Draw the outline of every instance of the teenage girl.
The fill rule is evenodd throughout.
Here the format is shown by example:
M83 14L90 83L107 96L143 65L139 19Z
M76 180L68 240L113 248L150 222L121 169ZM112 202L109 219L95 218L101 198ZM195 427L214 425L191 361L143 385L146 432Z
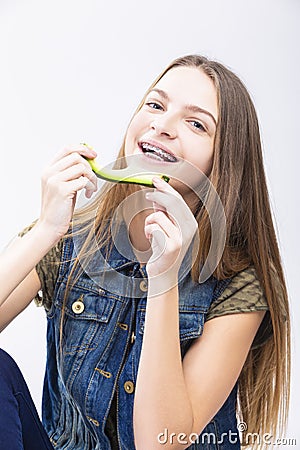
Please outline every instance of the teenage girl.
M21 449L47 448L81 450L136 449L140 450L171 449L240 449L239 422L245 422L248 433L271 433L274 437L286 424L289 395L290 333L289 309L284 278L269 205L257 118L250 96L241 81L222 64L193 54L174 60L150 87L129 124L119 157L137 155L162 173L179 160L186 162L185 172L167 182L157 176L152 178L154 189L146 189L136 184L106 183L88 204L74 213L75 198L82 188L89 198L97 189L97 180L86 158L93 159L97 155L87 144L69 147L59 152L42 176L42 204L40 217L6 248L1 257L0 329L4 329L34 298L45 307L48 322L47 339L47 362L43 396L43 428L39 423L24 382L15 364L5 352L1 353L0 363L1 389L0 436L1 448ZM213 241L212 226L217 226L217 240L224 240L224 247L208 277L200 278ZM208 178L211 187L203 200L189 184L189 165ZM211 223L207 205L213 205L213 192L217 192L227 221ZM196 241L198 245L188 271L182 268ZM245 432L240 435L246 445L248 437ZM261 442L248 442L252 449ZM31 414L23 413L26 404Z

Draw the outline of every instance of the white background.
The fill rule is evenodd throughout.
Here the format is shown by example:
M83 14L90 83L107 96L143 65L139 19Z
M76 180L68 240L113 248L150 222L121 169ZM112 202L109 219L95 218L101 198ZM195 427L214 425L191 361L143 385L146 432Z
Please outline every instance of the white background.
M272 205L291 301L293 328L293 378L291 412L287 438L297 438L297 448L300 448L300 439L297 417L300 413L299 402L299 334L299 296L298 281L300 273L299 256L299 202L296 182L299 162L297 133L299 128L299 34L300 4L298 0L253 0L249 2L237 0L179 0L135 0L112 2L97 0L0 0L0 74L1 226L0 244L2 248L15 234L39 215L40 193L40 174L42 169L57 151L66 144L85 141L94 146L104 163L110 162L117 152L130 117L147 87L161 70L174 58L189 53L199 53L216 59L233 69L247 85L256 106L261 124L265 161ZM0 345L16 358L27 380L39 411L45 358L45 319L43 310L32 305L0 335ZM285 449L296 448L286 445Z

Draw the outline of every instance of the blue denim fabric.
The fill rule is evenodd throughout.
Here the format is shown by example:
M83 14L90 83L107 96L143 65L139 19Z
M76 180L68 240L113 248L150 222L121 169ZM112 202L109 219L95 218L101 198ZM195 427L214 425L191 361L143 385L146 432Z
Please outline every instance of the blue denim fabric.
M67 281L73 262L69 262L74 254L74 242L69 238L64 244L62 260L52 306L48 314L48 326L47 333L48 349L43 401L43 422L55 449L90 450L108 450L112 448L105 432L105 425L115 391L117 396L117 428L119 445L121 450L134 450L133 419L134 392L130 387L135 386L143 337L146 306L146 297L145 286L147 279L145 268L121 255L114 246L107 264L114 269L110 272L100 256L95 256L85 270L79 277L69 293L64 310L65 318L60 353L60 319ZM211 276L204 284L194 283L188 273L179 284L180 335L182 356L183 358L193 340L201 335L206 314L212 301L224 290L230 280L219 282ZM221 409L203 431L196 443L191 445L188 449L207 450L231 450L240 449L235 412L237 388L235 387ZM102 264L104 278L99 279Z
M54 450L43 427L30 394L26 383L15 361L4 351L0 348L0 403L1 407L0 414L0 450Z

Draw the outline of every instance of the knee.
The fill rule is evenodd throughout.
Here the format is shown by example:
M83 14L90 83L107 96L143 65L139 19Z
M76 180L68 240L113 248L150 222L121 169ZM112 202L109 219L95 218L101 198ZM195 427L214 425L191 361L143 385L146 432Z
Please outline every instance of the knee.
M12 357L6 352L4 350L0 349L0 383L7 383L11 384L22 376L22 375L18 366Z

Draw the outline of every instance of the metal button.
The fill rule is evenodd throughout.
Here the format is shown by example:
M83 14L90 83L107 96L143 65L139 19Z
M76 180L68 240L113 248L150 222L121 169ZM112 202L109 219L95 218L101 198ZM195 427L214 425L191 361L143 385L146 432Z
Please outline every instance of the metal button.
M98 427L99 426L99 422L95 419L91 418L92 417L87 416L88 420L94 424L94 425Z
M134 331L132 331L131 338L131 344L133 344L135 342L136 338Z
M141 291L146 292L147 290L147 284L146 280L142 280L140 283L140 287Z
M95 370L99 372L104 376L107 378L111 378L112 376L112 374L110 372L106 371L103 370L96 367Z
M126 392L130 394L134 392L134 383L131 381L126 381L124 384L124 388Z
M85 307L83 302L79 300L75 301L72 305L72 311L76 314L80 314L84 311Z

